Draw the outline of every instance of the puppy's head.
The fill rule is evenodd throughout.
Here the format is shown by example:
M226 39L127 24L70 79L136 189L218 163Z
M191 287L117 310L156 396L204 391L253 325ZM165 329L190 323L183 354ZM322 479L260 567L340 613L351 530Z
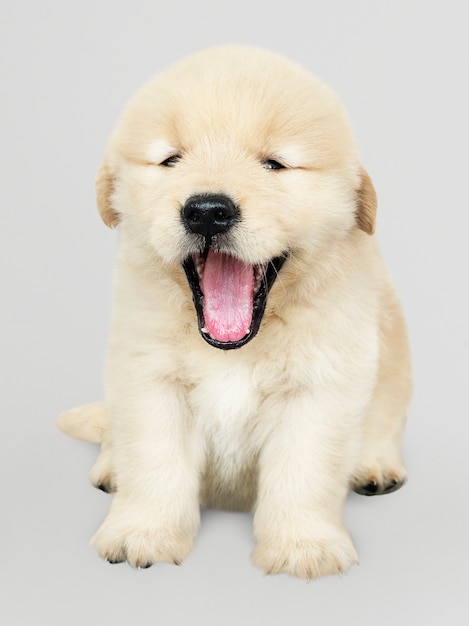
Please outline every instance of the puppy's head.
M111 139L104 164L97 175L97 195L100 214L108 226L121 225L128 239L165 267L177 266L184 270L192 293L202 337L211 345L224 349L238 348L252 339L260 326L269 292L285 262L289 263L291 257L306 259L310 268L337 242L344 241L355 228L371 234L374 228L376 198L371 181L360 164L345 112L333 93L304 70L278 56L257 49L228 47L201 52L167 71L146 85L128 105Z

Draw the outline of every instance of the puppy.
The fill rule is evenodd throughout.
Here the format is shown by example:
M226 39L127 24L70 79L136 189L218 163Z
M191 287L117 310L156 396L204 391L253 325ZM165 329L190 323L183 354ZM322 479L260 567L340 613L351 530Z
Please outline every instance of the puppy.
M254 563L268 574L286 573L306 579L344 572L358 557L342 521L342 507L349 488L369 496L397 490L407 480L399 449L412 386L405 326L397 298L373 236L377 201L374 188L360 161L345 112L334 94L305 70L276 55L256 49L230 46L198 53L149 82L127 106L111 139L96 182L98 210L107 226L119 228L119 246L110 343L105 376L106 402L72 410L59 418L59 427L72 436L102 443L102 451L90 476L98 488L114 493L109 515L91 540L102 557L112 563L125 561L140 569L160 561L181 563L190 551L199 526L201 506L254 511Z

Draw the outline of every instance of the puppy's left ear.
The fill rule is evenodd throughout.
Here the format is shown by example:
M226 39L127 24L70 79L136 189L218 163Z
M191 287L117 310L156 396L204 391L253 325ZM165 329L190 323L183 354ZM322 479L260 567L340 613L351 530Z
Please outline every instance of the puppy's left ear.
M120 220L120 215L116 212L112 206L112 194L114 190L114 177L110 170L106 162L100 167L95 181L96 197L98 209L102 219L108 227L113 228L119 224Z
M372 182L366 171L362 167L360 170L360 185L356 193L356 222L359 228L368 234L373 234L375 229L375 222L377 207L377 196Z

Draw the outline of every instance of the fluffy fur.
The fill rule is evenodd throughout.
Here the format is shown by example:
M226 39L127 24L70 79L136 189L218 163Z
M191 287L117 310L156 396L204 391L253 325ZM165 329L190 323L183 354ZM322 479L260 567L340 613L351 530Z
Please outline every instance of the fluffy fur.
M407 338L400 307L374 238L376 198L373 186L359 159L346 115L335 94L303 69L276 55L252 48L226 47L196 54L149 82L128 105L111 139L97 179L98 206L103 220L120 231L111 335L106 371L106 402L75 409L59 417L59 427L72 436L102 443L102 452L90 475L94 485L114 493L110 513L91 541L105 560L145 567L159 561L180 563L189 553L199 526L201 506L254 511L254 563L268 574L284 572L307 579L345 571L358 557L342 521L342 506L349 488L368 494L390 492L404 483L406 476L399 449L411 387ZM225 194L239 207L240 219L217 241L221 251L249 264L264 264L287 251L287 258L267 298L265 313L257 336L241 348L227 351L207 344L200 334L191 293L182 265L201 243L180 219L183 205L193 194ZM268 169L273 160L283 169Z

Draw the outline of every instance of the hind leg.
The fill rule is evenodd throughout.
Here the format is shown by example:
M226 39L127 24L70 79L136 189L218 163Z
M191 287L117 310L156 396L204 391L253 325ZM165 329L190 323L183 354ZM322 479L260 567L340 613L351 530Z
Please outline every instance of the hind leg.
M89 472L88 477L93 486L107 493L114 493L117 489L113 461L110 421L107 404L103 403L98 403L90 405L90 416L94 423L101 425L100 436L101 449L96 461ZM91 411L92 407L95 411Z
M376 387L363 424L362 448L358 463L350 482L351 488L356 492L363 495L378 495L395 491L406 482L407 474L401 455L401 443L411 391L411 375L409 350L405 325L398 301L394 293L390 292L385 300L383 316L380 329L381 333L380 360Z
M90 471L88 477L93 486L107 493L114 493L117 489L113 465L112 448L110 441L108 441L108 437L105 437L102 443L100 453L96 461Z
M112 492L116 490L112 460L112 449L110 439L109 416L105 402L94 402L69 410L60 415L57 421L58 427L66 434L72 437L93 443L101 443L101 451L89 474L89 479L94 486L106 492Z

